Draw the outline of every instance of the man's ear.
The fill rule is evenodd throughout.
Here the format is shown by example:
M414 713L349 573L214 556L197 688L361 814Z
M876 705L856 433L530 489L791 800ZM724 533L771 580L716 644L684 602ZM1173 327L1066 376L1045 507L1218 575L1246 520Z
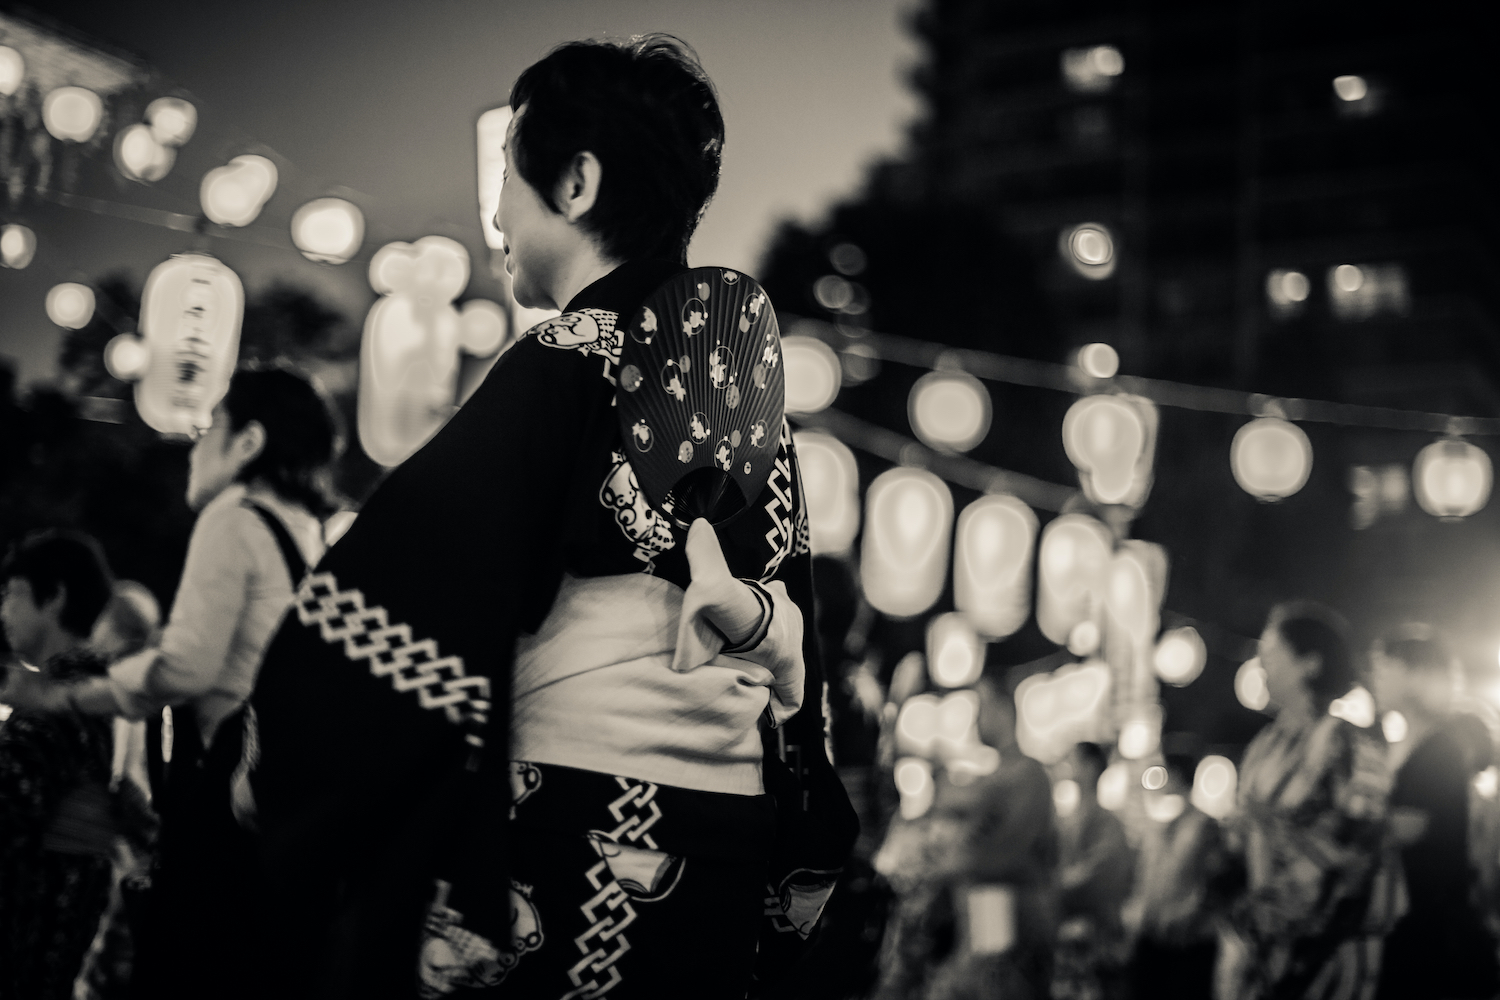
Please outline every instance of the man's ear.
M235 435L233 446L237 458L243 459L243 463L247 464L259 456L264 450L267 438L265 428L259 421L251 420Z
M565 219L570 223L575 223L595 206L602 177L602 164L592 152L582 151L575 155L562 173L554 193L554 200Z

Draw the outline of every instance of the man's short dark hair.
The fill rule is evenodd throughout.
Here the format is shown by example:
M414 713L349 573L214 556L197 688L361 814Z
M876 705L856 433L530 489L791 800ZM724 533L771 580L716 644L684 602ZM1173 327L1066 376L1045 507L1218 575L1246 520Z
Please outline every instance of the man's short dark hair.
M517 170L555 212L554 187L578 152L593 152L603 169L597 201L581 221L608 257L618 260L658 257L685 263L688 243L717 187L725 129L714 88L690 46L676 37L660 33L638 36L627 42L595 40L566 43L524 71L512 86L510 107L524 110L514 129L512 154Z
M19 578L28 581L34 603L39 606L56 597L64 589L67 596L58 623L74 636L87 637L112 595L113 580L100 545L94 538L81 532L53 529L29 534L11 550L0 567L0 583Z

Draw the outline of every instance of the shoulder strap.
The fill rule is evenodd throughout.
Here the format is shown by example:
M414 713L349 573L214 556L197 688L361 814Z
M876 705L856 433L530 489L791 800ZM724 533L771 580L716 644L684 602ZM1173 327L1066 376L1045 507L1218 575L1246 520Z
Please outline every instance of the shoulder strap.
M296 591L307 571L307 567L304 559L286 527L279 518L264 507L246 499L241 505L256 512L271 532L286 564L292 583L293 592Z

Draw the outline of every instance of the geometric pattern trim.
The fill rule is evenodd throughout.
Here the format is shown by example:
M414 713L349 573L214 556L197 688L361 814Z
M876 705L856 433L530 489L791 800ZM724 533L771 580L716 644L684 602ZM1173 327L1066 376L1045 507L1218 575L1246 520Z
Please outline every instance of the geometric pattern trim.
M483 747L482 731L490 707L488 678L481 676L466 676L462 659L456 656L441 657L434 639L414 640L409 624L391 623L384 607L367 607L360 590L340 590L333 574L325 572L306 576L296 598L296 613L304 626L318 625L325 643L342 643L346 657L352 661L365 660L373 676L388 678L397 692L415 692L422 709L441 709L449 720L470 730L465 739L475 747Z

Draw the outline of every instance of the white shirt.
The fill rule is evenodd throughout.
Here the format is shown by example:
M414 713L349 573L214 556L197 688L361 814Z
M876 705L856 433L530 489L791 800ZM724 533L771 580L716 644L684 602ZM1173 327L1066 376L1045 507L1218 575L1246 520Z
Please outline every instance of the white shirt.
M140 719L167 705L190 703L196 708L201 736L206 747L221 721L240 707L251 693L265 650L292 602L294 584L274 535L256 512L241 505L247 498L266 508L284 524L309 568L321 558L323 550L321 524L310 513L268 491L235 484L216 497L201 511L191 536L184 570L168 621L157 647L116 663L109 669L111 687L125 717Z

